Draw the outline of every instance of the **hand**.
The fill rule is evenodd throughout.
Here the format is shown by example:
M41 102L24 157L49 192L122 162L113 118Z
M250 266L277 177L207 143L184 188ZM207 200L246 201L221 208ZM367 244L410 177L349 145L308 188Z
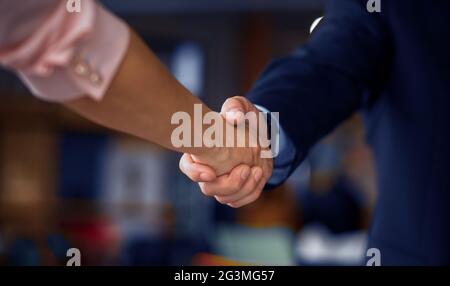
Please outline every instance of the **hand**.
M217 177L213 169L206 165L194 161L191 155L185 153L180 160L180 169L192 180L199 183L202 193L208 196L214 196L218 202L237 208L251 203L258 199L264 186L271 175L273 166L272 158L265 159L259 158L259 160L252 165L241 164L237 166L228 174ZM234 97L227 100L222 107L222 115L229 114L234 111L234 116L225 116L229 123L238 124L244 120L243 114L251 111L255 112L259 112L253 104L243 97ZM239 150L244 148L235 148Z
M261 148L257 144L250 147L250 140L257 142L257 135L249 131L249 127L244 129L245 125L235 127L231 120L225 123L225 127L223 131L224 142L224 146L231 146L229 147L221 147L205 148L201 153L191 154L190 157L193 162L202 164L211 167L216 175L218 176L230 173L232 169L238 165L243 164L250 166L257 165L260 160L260 156ZM225 136L230 129L234 132L234 136ZM239 140L241 142L241 146L237 145Z

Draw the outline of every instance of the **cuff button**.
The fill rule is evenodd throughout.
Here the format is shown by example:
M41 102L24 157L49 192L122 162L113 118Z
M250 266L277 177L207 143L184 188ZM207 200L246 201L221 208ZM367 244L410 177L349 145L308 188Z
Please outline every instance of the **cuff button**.
M86 62L82 61L78 61L80 62L76 62L74 68L75 73L80 76L86 76L90 73L90 69L89 65Z
M96 72L92 72L89 77L90 80L94 85L98 85L102 84L103 80L100 74Z

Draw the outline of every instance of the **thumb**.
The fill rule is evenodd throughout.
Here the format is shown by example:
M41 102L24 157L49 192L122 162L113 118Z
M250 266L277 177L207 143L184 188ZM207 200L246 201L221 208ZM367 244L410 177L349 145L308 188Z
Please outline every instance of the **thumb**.
M190 179L195 182L208 182L212 181L216 179L216 175L214 170L210 167L199 163L194 162L190 154L185 154L181 158L179 163L179 167L182 172Z
M234 97L227 99L222 106L221 110L221 114L229 124L235 125L239 124L243 122L245 113L247 112L245 102L240 98L242 97Z

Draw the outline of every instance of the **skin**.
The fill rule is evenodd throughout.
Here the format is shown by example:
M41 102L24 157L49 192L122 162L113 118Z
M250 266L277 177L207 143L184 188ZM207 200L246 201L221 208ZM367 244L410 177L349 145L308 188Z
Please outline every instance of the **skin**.
M196 168L197 172L191 176L195 181L215 179L216 175L228 174L236 165L245 164L236 169L232 175L247 179L250 174L250 166L257 166L262 163L259 157L260 148L209 148L205 147L187 148L175 148L170 140L172 132L176 126L170 124L172 115L176 112L183 111L194 117L194 104L203 104L202 109L204 113L212 111L178 82L139 37L135 32L131 31L130 43L125 57L103 99L98 102L93 100L88 97L84 97L65 103L67 107L94 122L109 128L136 136L178 152L183 152L191 154L192 162L201 163L201 167ZM228 124L221 116L224 126ZM195 134L192 136L202 136L202 134ZM237 129L236 132L244 132ZM203 130L208 127L204 125Z
M238 175L243 173L244 168L250 167L244 165L240 165L235 168L228 174L220 176L216 176L213 169L205 165L199 163L192 159L192 155L185 153L180 160L180 168L182 172L192 180L199 183L200 189L204 195L214 197L218 202L234 208L238 208L249 204L257 200L260 196L265 185L272 174L273 166L273 159L259 159L258 164L251 168L251 175L247 178ZM222 107L222 114L228 112L239 112L244 113L251 112L259 112L257 108L249 101L243 97L234 97L227 100ZM238 119L234 118L230 119L226 117L230 124L239 123L243 118ZM204 180L200 178L200 174L209 173L208 177L214 179Z

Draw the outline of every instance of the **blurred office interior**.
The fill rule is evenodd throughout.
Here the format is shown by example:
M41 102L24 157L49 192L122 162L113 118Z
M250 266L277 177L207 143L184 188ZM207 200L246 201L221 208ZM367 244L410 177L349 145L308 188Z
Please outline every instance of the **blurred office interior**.
M241 209L231 209L201 195L196 184L190 182L178 169L179 154L168 152L154 145L96 126L60 106L41 101L31 96L15 76L8 71L0 70L0 265L65 265L67 248L80 248L83 265L358 265L365 254L366 234L376 195L371 153L364 141L364 131L360 117L356 114L311 150L309 157L283 186L266 193L255 203ZM308 40L310 26L323 12L324 1L310 0L129 0L104 0L104 4L133 26L181 82L214 109L218 110L226 98L235 95L245 95L271 58L288 55L294 48Z

